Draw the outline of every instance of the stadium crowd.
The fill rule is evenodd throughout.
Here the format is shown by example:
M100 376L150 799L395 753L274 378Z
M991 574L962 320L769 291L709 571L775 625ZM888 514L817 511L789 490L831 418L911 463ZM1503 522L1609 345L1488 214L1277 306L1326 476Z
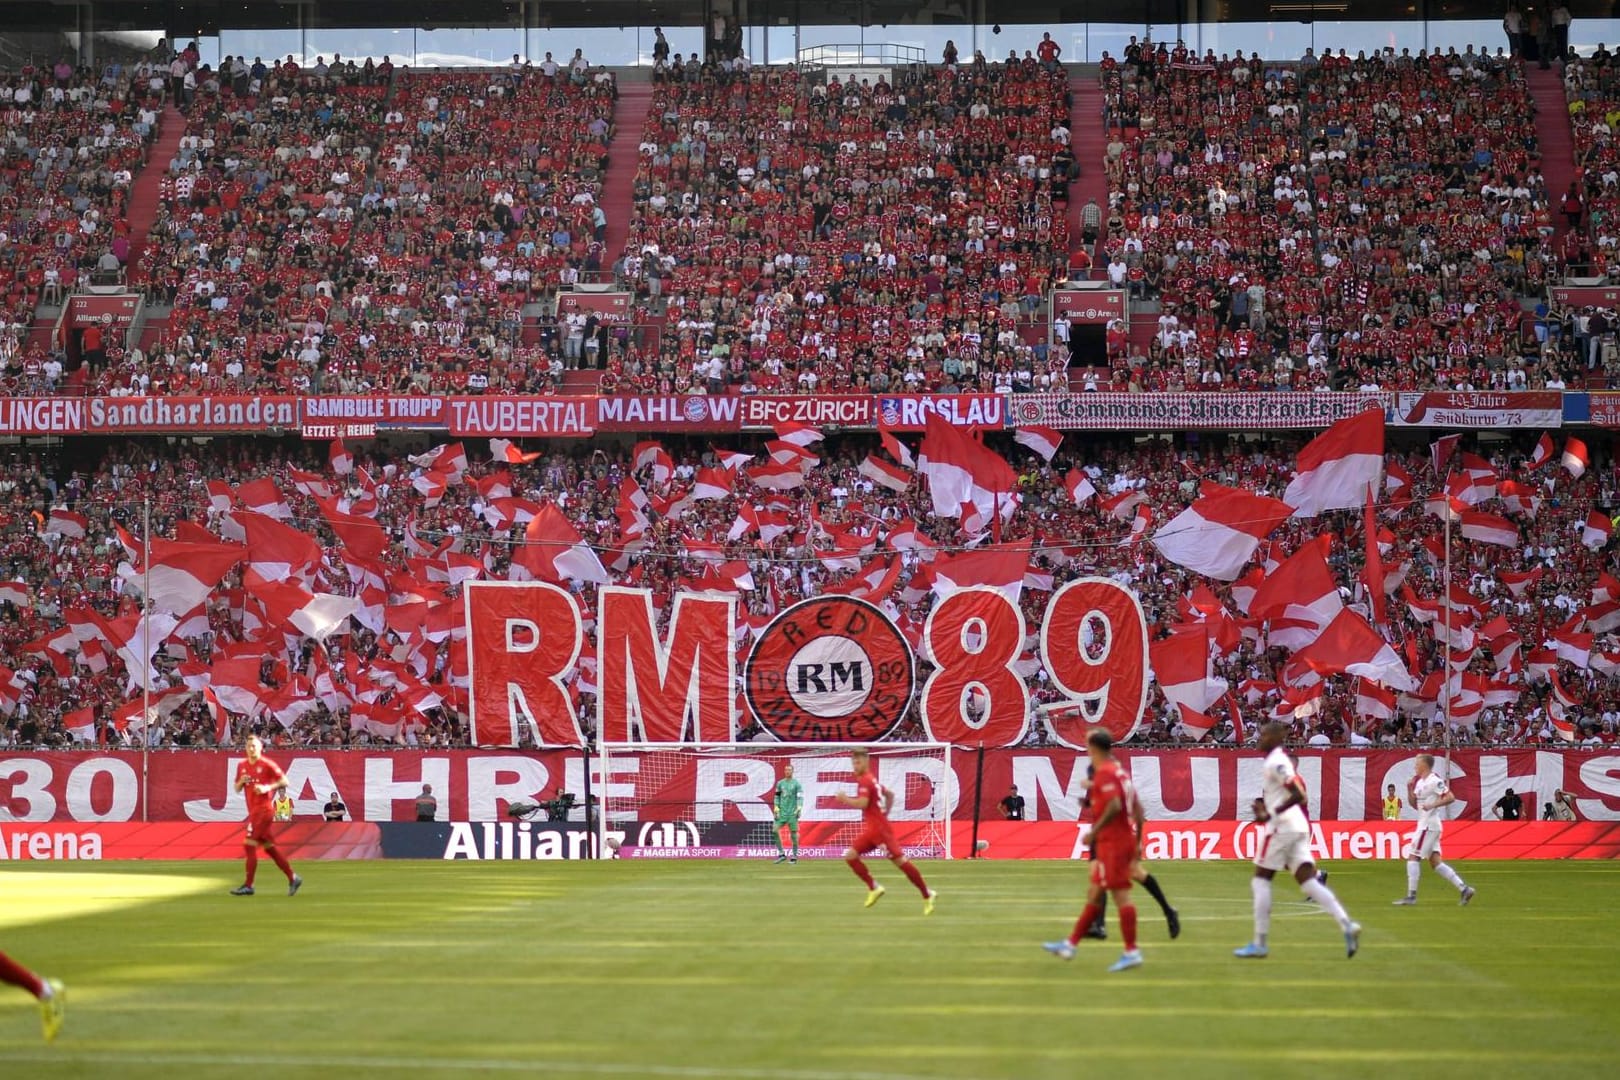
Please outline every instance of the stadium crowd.
M150 499L153 536L241 535L229 513L254 505L306 533L322 548L309 587L363 598L351 622L318 644L255 605L256 582L232 570L203 614L185 619L159 655L151 742L164 746L212 745L217 725L197 693L211 665L250 658L249 701L231 731L257 730L278 745L462 745L465 672L451 629L460 625L459 583L470 575L503 580L524 557L523 510L553 499L617 581L652 588L660 612L679 588L737 590L741 617L755 628L793 601L850 583L895 556L903 567L872 599L891 608L914 646L930 600L930 559L964 547L958 523L929 516L930 502L915 479L904 491L875 484L859 467L872 441L851 435L827 441L801 488L776 494L750 485L745 473L769 460L759 447L730 494L696 501L689 492L698 470L718 466L714 449L670 444L664 484L624 446L547 447L534 463L460 462L454 448L435 457L360 451L354 472L336 476L306 447L266 441L218 441L204 449L128 441L107 448L100 460L61 461L19 454L0 486L6 605L0 627L0 731L13 747L138 740L140 697L115 646L133 624L142 505ZM1142 444L1072 439L1051 463L1007 443L1022 499L1001 540L1032 544L1031 570L1019 597L1030 626L1038 626L1051 583L1083 573L1112 575L1139 591L1155 638L1202 611L1219 646L1213 673L1228 680L1250 731L1276 708L1289 649L1268 648L1263 627L1244 619L1233 588L1171 564L1105 507L1112 496L1139 489L1157 524L1175 515L1207 480L1279 496L1292 470L1294 443L1212 439ZM1454 583L1467 591L1481 642L1452 658L1520 690L1512 705L1493 705L1452 732L1458 745L1550 742L1545 675L1486 646L1484 625L1501 617L1530 654L1610 585L1608 544L1583 545L1581 526L1594 507L1612 507L1617 484L1612 465L1573 479L1555 469L1531 471L1521 453L1499 444L1490 461L1501 479L1535 489L1534 502L1515 518L1522 542L1512 549L1457 540L1453 556ZM1420 620L1439 590L1439 522L1423 509L1436 484L1421 452L1391 452L1390 474L1415 478L1390 492L1380 514L1390 592L1388 635L1419 679L1441 663L1435 632ZM1319 709L1292 717L1303 743L1438 743L1434 702L1408 698L1390 722L1358 716L1354 680L1336 679ZM1599 746L1616 740L1620 687L1600 633L1587 664L1557 663L1563 689L1578 700L1579 739ZM1286 522L1260 556L1279 560L1319 533L1332 536L1331 564L1346 603L1366 603L1354 590L1364 546L1359 512ZM329 521L332 507L370 516L386 531L386 546L374 560L357 554ZM1156 692L1138 744L1189 741ZM651 498L645 531L631 529L625 482L631 479ZM1022 662L1038 704L1054 697L1033 653ZM745 509L782 527L728 538ZM1077 506L1065 481L1083 469L1098 493ZM587 730L595 714L588 673L573 684ZM62 511L84 517L81 527L59 528ZM588 613L595 590L573 584ZM366 689L383 693L356 707L351 699ZM1232 741L1225 722L1209 738ZM921 735L914 716L904 733Z
M0 338L11 393L362 392L553 392L571 368L593 369L607 392L767 392L1068 389L1069 350L1049 349L1045 295L1069 273L1109 278L1148 305L1107 333L1105 377L1082 381L1082 389L1548 389L1620 378L1613 314L1535 305L1564 272L1607 274L1614 260L1613 71L1606 51L1565 65L1581 175L1572 192L1548 192L1521 59L1471 50L1265 60L1142 43L1102 62L1103 116L1075 115L1066 71L1031 54L910 68L871 83L751 66L742 58L661 68L635 159L609 163L618 85L581 55L474 72L418 72L365 61L198 64L196 53L100 72L30 70L8 80L10 129L0 227L9 239L0 270L8 323ZM38 302L65 291L105 257L122 268L131 258L122 202L167 100L184 114L182 146L164 169L159 207L131 282L174 308L160 332L110 346L94 371L27 335ZM578 283L612 279L634 294L629 324L609 327L557 310L556 297ZM609 252L602 187L614 170L634 170L628 241ZM1081 169L1102 169L1109 204L1081 210L1082 236L1071 236L1068 194ZM1101 124L1106 142L1101 162L1076 161L1071 126ZM76 134L75 177L52 165Z

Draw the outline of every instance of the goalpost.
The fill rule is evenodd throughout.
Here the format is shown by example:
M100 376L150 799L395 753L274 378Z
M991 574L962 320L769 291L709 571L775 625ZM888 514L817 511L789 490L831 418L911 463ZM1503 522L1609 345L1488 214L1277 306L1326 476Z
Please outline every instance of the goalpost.
M800 817L800 857L837 857L861 833L860 811L839 805L834 795L855 793L849 754L861 744L756 742L748 743L601 743L597 750L595 783L597 850L601 857L674 858L709 857L760 858L777 856L772 795L786 765L792 764L803 790L804 807ZM895 792L890 818L909 857L951 858L951 815L960 795L948 743L879 743L866 746L879 783Z

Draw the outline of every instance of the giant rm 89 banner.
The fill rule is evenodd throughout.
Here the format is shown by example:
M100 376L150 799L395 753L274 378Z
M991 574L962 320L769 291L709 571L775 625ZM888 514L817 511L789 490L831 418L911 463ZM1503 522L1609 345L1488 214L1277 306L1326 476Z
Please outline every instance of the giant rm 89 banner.
M911 641L885 609L851 596L827 593L780 611L765 627L743 638L733 597L716 593L676 593L660 627L651 590L603 585L594 596L595 650L588 650L580 599L546 582L469 582L465 589L472 741L485 746L518 746L525 731L540 746L573 746L584 742L572 688L582 661L594 651L599 736L610 742L731 742L745 723L734 686L751 716L781 742L863 742L881 740L902 721L915 695L929 740L961 746L1011 746L1023 740L1031 715L1029 687L1018 669L1028 630L1021 609L999 590L980 586L959 589L936 601L919 633L920 651L932 660L929 675L918 685ZM1042 712L1047 735L1058 746L1081 748L1093 727L1106 728L1121 742L1138 730L1148 699L1148 630L1135 593L1107 578L1082 578L1054 592L1038 630L1042 667L1062 699Z

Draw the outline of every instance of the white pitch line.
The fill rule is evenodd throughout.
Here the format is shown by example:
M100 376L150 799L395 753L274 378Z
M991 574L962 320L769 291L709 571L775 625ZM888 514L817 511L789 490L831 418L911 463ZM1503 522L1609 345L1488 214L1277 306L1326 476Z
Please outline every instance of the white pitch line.
M194 1067L206 1066L260 1070L265 1067L394 1070L416 1072L435 1069L461 1073L554 1072L566 1075L635 1076L729 1080L941 1080L937 1075L865 1071L783 1069L774 1067L751 1069L730 1067L578 1062L574 1061L495 1059L404 1058L360 1055L323 1056L255 1055L195 1055L140 1053L66 1053L28 1050L0 1053L0 1062L61 1065L154 1066Z

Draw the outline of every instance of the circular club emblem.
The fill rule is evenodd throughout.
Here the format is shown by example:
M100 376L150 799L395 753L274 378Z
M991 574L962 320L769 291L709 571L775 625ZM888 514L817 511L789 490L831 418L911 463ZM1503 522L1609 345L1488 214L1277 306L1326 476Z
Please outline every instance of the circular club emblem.
M915 689L912 652L899 630L884 612L868 602L845 596L827 596L802 601L779 614L762 631L744 667L745 696L751 710L765 728L784 742L866 742L882 739L901 721Z
M880 403L880 419L885 426L893 426L898 424L901 418L899 404L894 398L881 398Z
M1032 401L1018 403L1016 422L1021 423L1038 424L1045 419L1045 412L1041 403Z
M689 397L682 408L686 418L690 423L700 423L708 418L708 405L702 397Z

